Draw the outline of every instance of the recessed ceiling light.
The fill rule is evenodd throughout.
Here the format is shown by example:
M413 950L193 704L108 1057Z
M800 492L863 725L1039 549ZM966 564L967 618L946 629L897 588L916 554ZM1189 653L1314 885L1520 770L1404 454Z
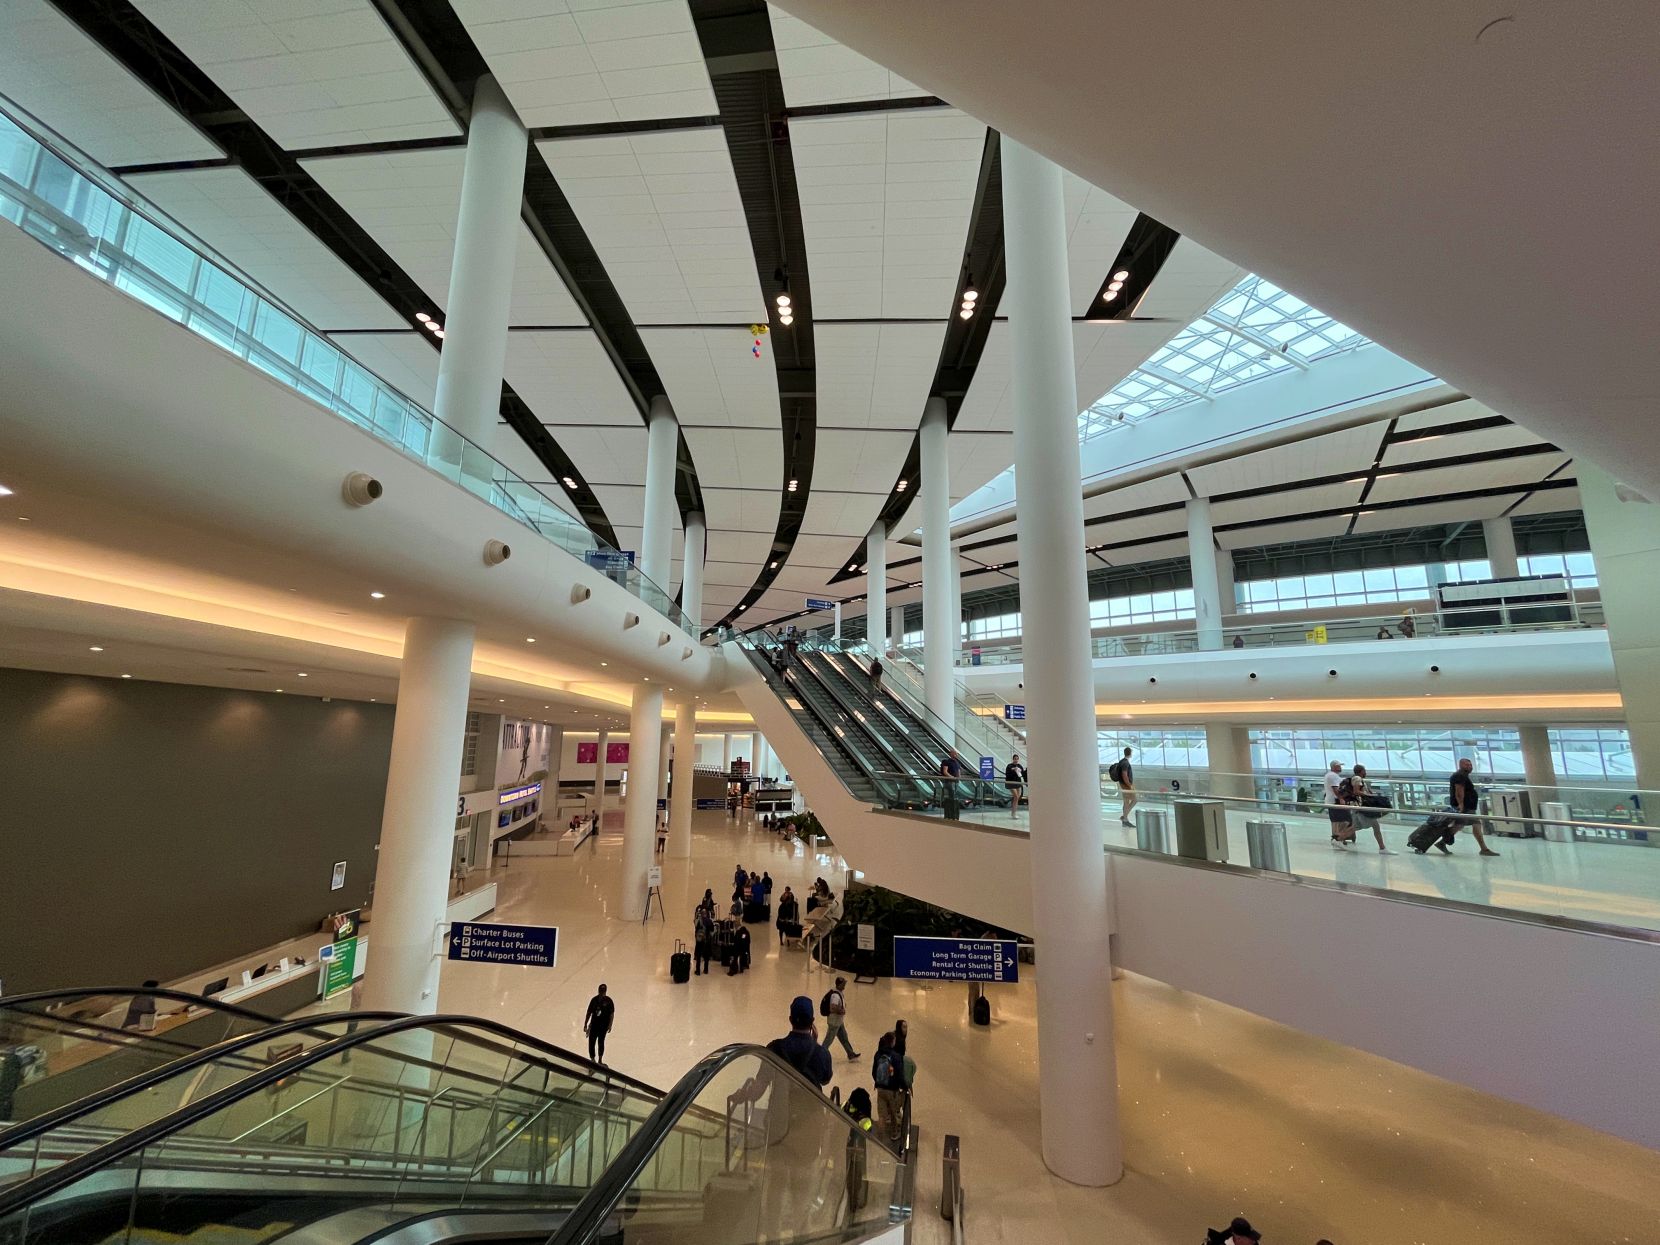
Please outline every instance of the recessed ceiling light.
M1112 274L1113 281L1122 282L1128 279L1129 273L1127 269L1120 269Z
M435 328L434 333L435 337L442 339L446 337L446 331L442 328Z
M284 692L284 689L280 688L276 688L275 691L280 694Z
M526 637L525 642L533 644L537 642L535 637Z
M1114 291L1119 290L1122 286L1123 282L1114 282L1109 285L1108 289Z
M384 592L376 591L372 591L370 594L371 598L377 600L384 599L386 595Z
M1109 289L1102 294L1103 301L1113 301L1117 296L1118 291L1113 289Z
M417 312L415 318L417 321L423 324L431 322L432 318L428 313L422 312Z
M979 296L977 289L970 288L963 293L963 303L972 303L976 301Z
M960 318L965 320L972 317L973 311L965 306L959 313Z
M103 647L94 645L95 646L90 646L90 651L96 653L105 651Z
M129 673L124 673L119 676L123 679L130 679L134 677Z
M787 311L785 311L780 314L779 320L781 325L787 327L793 324L794 316Z
M781 293L776 296L775 303L781 309L789 308L792 304L791 296L787 293Z
M505 703L504 697L500 699L498 699L498 703Z
M579 487L577 482L571 476L564 476L562 482L566 488L574 490Z
M297 672L297 677L302 678L308 677L308 674L305 672Z
M599 663L602 668L608 665L608 662L602 661Z
M0 484L0 496L6 496L13 495L13 491L10 487Z
M377 698L370 698L370 703L377 703Z
M780 563L776 560L773 560L770 564L769 569L777 569Z
M25 516L19 515L16 519L21 522L31 522L32 520L29 516Z

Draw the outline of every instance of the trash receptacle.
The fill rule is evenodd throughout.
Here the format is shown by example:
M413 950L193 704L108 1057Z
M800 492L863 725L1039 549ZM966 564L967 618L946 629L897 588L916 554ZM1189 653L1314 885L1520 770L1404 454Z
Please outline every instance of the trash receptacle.
M1573 827L1568 823L1572 820L1569 806L1562 802L1544 802L1541 806L1541 816L1544 821L1544 836L1547 841L1573 843L1575 839Z
M1223 800L1190 798L1176 800L1173 805L1177 854L1187 858L1208 860L1225 863L1228 859L1228 843Z
M1285 823L1279 821L1262 819L1246 821L1246 833L1249 862L1252 868L1287 873L1291 872L1289 865L1289 853Z
M1136 845L1139 850L1164 854L1170 854L1169 833L1169 815L1167 809L1140 807L1135 810L1136 826Z

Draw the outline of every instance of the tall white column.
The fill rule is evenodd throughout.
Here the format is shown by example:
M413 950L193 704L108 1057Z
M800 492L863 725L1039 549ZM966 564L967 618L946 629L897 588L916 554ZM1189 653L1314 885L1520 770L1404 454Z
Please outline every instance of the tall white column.
M442 318L445 335L440 356L434 411L439 419L489 453L493 453L500 408L512 285L528 146L528 134L493 77L485 76L476 85L469 124L447 304Z
M596 831L602 831L604 827L605 814L608 798L607 786L608 764L606 759L610 736L609 730L602 729L598 732L597 739L594 778L595 808L597 814Z
M836 601L833 606L833 640L839 644L841 639L842 631L842 605L841 601Z
M1248 798L1254 794L1254 784L1251 778L1251 758L1247 728L1224 722L1205 722L1204 729L1207 745L1210 794L1229 797Z
M673 408L665 396L659 395L652 398L648 415L643 515L637 566L641 573L666 592L669 578L675 505L674 483L679 431Z
M890 610L888 632L889 644L896 649L904 644L905 628L905 607L901 605L894 605Z
M659 758L657 792L656 798L660 801L667 800L669 788L669 774L672 746L674 738L674 724L666 721L662 726L659 739Z
M676 706L674 746L674 779L672 787L666 855L673 858L688 858L691 853L691 826L694 797L694 773L697 755L695 702L686 699Z
M1005 300L1012 344L1017 506L1022 587L1028 739L1031 755L1041 760L1042 776L1030 795L1030 848L1035 937L1041 968L1037 995L1042 1151L1049 1170L1074 1183L1096 1187L1116 1182L1123 1172L1108 945L1109 899L1103 856L1077 420L1078 413L1066 248L1067 230L1060 168L1004 135L1002 142L1002 176L1008 282Z
M1222 549L1217 551L1217 581L1223 619L1226 627L1228 617L1238 613L1234 560L1231 550Z
M951 588L951 663L953 667L959 665L963 646L963 614L960 560L956 547L952 546L950 553L950 570L948 578ZM941 721L950 721L948 716Z
M1525 723L1518 726L1526 786L1535 790L1534 816L1539 816L1538 804L1542 801L1556 798L1553 790L1557 784L1553 753L1550 745L1548 726L1536 723Z
M733 734L729 732L722 735L722 761L721 766L723 774L730 774L733 757Z
M879 521L867 534L866 547L867 601L866 616L867 642L874 654L880 656L887 648L886 611L886 527Z
M465 732L474 632L473 623L412 617L406 627L376 873L373 912L374 960L365 982L365 1008L425 1014L435 1013L441 960L435 948L437 932L445 916L456 819L456 798Z
M949 465L947 449L947 408L944 398L928 398L920 428L920 447L922 486L924 679L924 698L928 709L941 721L951 721L955 679L953 665L955 646L952 633L955 571L950 540L949 509Z
M1508 517L1501 516L1496 518L1482 520L1483 536L1492 577L1498 579L1517 578L1520 574L1520 565L1512 523Z
M663 689L649 684L642 684L633 691L631 705L629 764L630 779L625 799L621 872L619 878L618 915L625 920L639 921L643 915L647 888L647 873L654 859L657 786L655 780L660 758L661 719L664 700Z
M687 515L684 522L684 532L681 607L695 638L703 629L702 612L704 566L706 543L706 523L703 514L694 512Z
M1208 498L1193 498L1186 503L1186 510L1190 555L1190 567L1194 593L1197 646L1200 650L1216 650L1221 648L1222 630L1219 584L1209 502Z

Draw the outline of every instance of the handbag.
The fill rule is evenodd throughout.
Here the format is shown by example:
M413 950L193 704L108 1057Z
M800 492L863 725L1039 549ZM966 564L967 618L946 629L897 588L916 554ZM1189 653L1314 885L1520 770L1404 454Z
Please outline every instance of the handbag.
M1388 797L1380 793L1367 792L1360 798L1360 806L1365 808L1380 809L1392 809L1392 803Z

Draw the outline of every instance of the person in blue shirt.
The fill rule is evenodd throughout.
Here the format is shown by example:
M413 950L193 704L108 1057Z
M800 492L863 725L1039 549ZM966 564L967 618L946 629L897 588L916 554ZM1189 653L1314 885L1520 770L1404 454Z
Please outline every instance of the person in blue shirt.
M947 819L956 819L960 817L957 782L962 773L962 763L954 747L941 761L939 771L941 778L949 780L941 782L943 814Z
M797 996L792 1000L789 1011L790 1033L768 1043L767 1049L780 1057L810 1082L822 1088L832 1080L833 1070L830 1052L820 1044L816 1030L814 1004L808 996Z

